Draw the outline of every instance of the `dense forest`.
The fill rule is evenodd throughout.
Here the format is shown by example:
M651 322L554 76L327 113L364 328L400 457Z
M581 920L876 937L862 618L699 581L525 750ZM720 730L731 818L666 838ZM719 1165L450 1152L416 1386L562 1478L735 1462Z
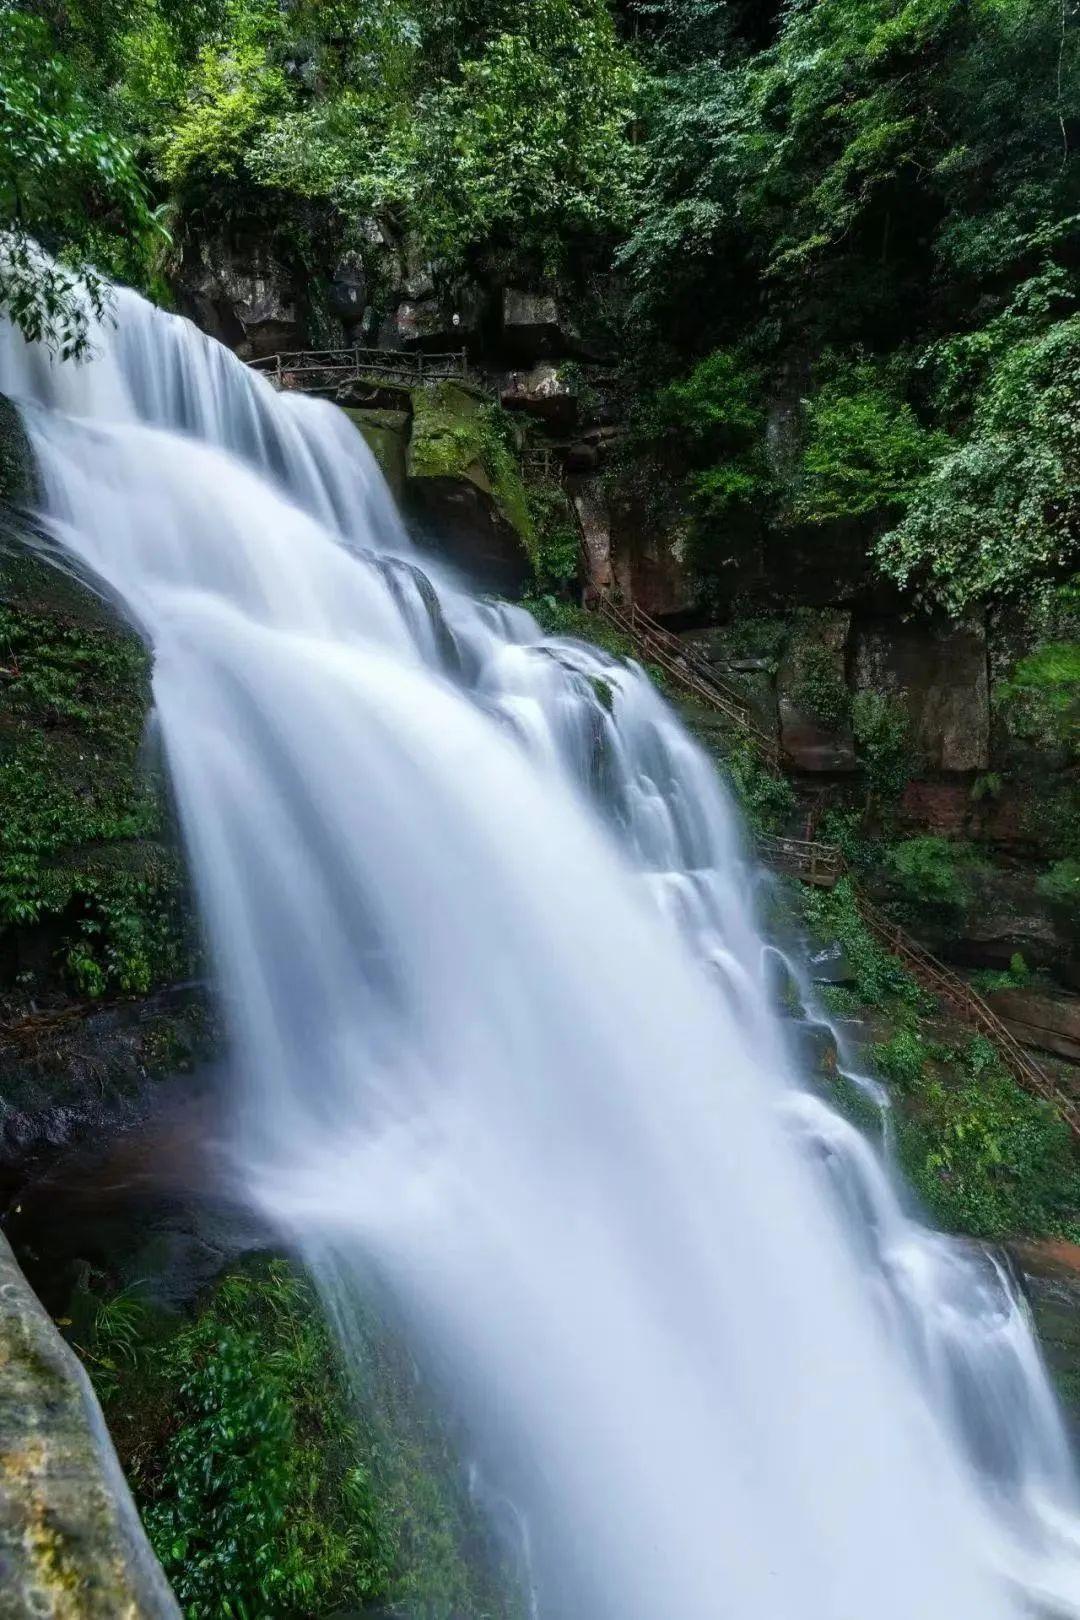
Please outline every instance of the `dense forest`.
M721 770L761 851L788 838L834 862L827 882L771 887L759 921L771 944L812 961L807 983L787 968L768 989L818 1094L876 1144L882 1135L927 1221L965 1241L1014 1244L1073 1426L1080 1431L1080 1165L1075 1137L1080 1012L1080 0L0 0L0 314L74 375L97 353L126 285L261 365L294 349L460 357L461 373L322 387L372 445L415 538L461 562L449 532L463 510L502 571L474 584L525 601L545 634L581 636L594 656L637 657ZM54 1211L49 1176L62 1149L124 1132L154 1086L227 1050L173 801L147 730L152 657L102 602L23 551L26 510L39 498L27 427L6 401L0 372L0 1174L14 1247L90 1371L156 1553L189 1617L397 1614L461 1620L521 1614L520 1569L453 1460L456 1444L399 1335L367 1300L354 1328L365 1356L359 1401L311 1280L282 1254L215 1248L234 1215L201 1210L178 1237L168 1188L150 1220L111 1208L112 1160L74 1171L110 1190L92 1219L69 1187ZM582 737L618 724L619 678L588 664ZM590 754L588 790L615 803L623 740ZM421 592L441 652L452 641L430 583ZM712 676L731 725L695 700Z
M747 6L728 0L381 0L371 4L141 3L4 7L0 212L8 225L0 295L22 327L76 353L85 335L79 295L101 298L99 271L168 297L171 268L192 238L241 225L323 282L354 254L376 282L382 232L409 241L445 284L477 273L540 286L566 282L613 344L634 402L635 454L657 452L655 496L680 507L705 599L761 534L858 524L881 576L955 615L1010 598L1039 603L1047 644L1016 678L1068 722L1079 668L1073 623L1077 534L1077 261L1080 28L1071 0L831 0ZM57 255L43 276L28 247L37 238ZM777 410L797 415L795 435L778 443Z

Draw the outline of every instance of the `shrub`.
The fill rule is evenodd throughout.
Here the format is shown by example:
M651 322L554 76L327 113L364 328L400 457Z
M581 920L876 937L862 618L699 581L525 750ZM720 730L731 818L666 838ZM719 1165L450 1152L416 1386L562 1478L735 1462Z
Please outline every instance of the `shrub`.
M1037 888L1041 895L1076 915L1080 915L1080 858L1070 857L1057 862L1038 879Z
M898 508L943 444L942 437L927 431L877 366L857 361L841 365L836 376L825 382L807 406L805 443L794 501L794 516L815 525Z
M871 792L886 805L900 799L912 769L908 714L899 700L875 691L863 691L856 694L851 705L852 726L859 761L866 775Z
M924 1075L917 1085L912 1107L904 1111L899 1121L898 1146L901 1163L934 1220L949 1229L991 1239L1023 1234L1058 1233L1076 1239L1080 1175L1069 1129L1051 1106L1025 1092L1001 1068L995 1049L979 1036L962 1047L938 1054L952 1067L946 1076Z
M902 898L918 906L936 906L961 907L968 899L968 889L961 866L962 853L953 842L934 836L921 836L907 839L888 848L885 855L886 865L897 884Z

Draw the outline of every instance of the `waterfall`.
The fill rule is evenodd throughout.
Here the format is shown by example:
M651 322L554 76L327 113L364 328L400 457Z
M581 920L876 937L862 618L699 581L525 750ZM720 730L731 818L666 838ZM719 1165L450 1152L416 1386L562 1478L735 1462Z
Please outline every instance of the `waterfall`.
M155 708L232 1035L235 1153L250 1195L309 1256L349 1351L350 1293L371 1277L393 1300L420 1364L459 1417L474 1463L528 1531L536 1614L551 1620L995 1620L1024 1615L1080 1615L1080 1503L1067 1443L1022 1304L994 1256L930 1232L906 1215L876 1150L797 1082L773 1011L740 828L711 766L640 671L573 641L545 639L523 609L472 599L449 574L413 555L370 454L333 406L284 397L192 327L122 291L87 363L61 365L8 330L0 345L0 389L18 398L38 459L44 522L66 554L118 596L153 646Z

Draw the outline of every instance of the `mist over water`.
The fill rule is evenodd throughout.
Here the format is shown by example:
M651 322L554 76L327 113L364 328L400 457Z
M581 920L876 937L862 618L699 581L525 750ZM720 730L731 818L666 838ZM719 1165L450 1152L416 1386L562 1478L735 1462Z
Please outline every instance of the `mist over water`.
M523 609L478 601L411 551L373 461L345 416L330 406L281 396L195 329L123 292L89 364L60 366L7 330L0 342L0 390L19 398L39 463L44 520L66 553L118 595L155 649L155 708L234 1042L235 1153L252 1197L309 1256L349 1353L352 1295L372 1277L393 1297L418 1361L460 1418L487 1490L510 1504L528 1542L536 1613L547 1620L996 1620L1033 1614L1080 1615L1080 1502L1069 1449L1022 1305L995 1259L924 1229L904 1212L876 1150L798 1083L771 1000L740 827L712 768L641 673L580 644L544 639Z

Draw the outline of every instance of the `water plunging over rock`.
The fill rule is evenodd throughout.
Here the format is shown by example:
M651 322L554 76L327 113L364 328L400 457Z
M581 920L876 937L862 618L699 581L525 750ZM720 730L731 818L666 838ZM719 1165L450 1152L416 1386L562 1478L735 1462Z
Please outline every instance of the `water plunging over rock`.
M480 1471L526 1525L542 1620L868 1620L1005 1620L1039 1607L1080 1615L1080 1505L1067 1444L1022 1307L1001 1267L907 1217L871 1144L793 1082L752 915L739 829L711 768L640 672L574 643L544 641L526 612L469 599L433 567L420 575L372 462L334 408L284 399L189 327L121 293L116 331L100 331L98 359L64 370L9 335L0 387L21 395L40 468L45 516L61 545L121 595L154 647L157 715L235 1040L234 1156L252 1198L304 1247L348 1348L355 1292L372 1273L393 1299L420 1361L465 1422Z

